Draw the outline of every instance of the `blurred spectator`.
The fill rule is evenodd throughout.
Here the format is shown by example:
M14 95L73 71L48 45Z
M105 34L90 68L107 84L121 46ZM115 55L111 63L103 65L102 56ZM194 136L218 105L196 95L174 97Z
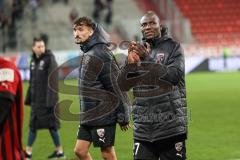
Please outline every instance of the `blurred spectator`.
M37 20L37 15L38 1L36 0L29 0L29 4L31 8L32 14L32 22L34 25Z
M11 17L13 2L14 1L9 1L3 0L2 3L1 7L2 9L2 13L5 15L3 16L10 17Z
M0 10L2 8L3 0L0 0Z
M45 0L37 0L37 1L38 6L37 4L38 8L44 6L46 4Z
M69 0L52 0L52 3L57 3L61 1L65 3L63 4L67 4L65 5L69 4Z
M69 0L64 0L64 2L67 6L69 4Z
M3 52L5 52L7 47L14 49L17 47L17 29L18 29L16 25L17 20L21 20L23 14L24 8L24 4L25 0L0 0L0 16L1 42L1 48Z
M52 3L56 3L60 0L52 0Z
M8 46L11 48L16 48L17 46L17 31L18 29L16 25L16 21L21 19L23 14L23 9L22 2L19 0L14 0L12 5L11 22L8 27Z
M20 20L22 17L24 9L23 4L24 3L20 0L14 0L12 7L13 8L12 13L12 19Z
M15 24L15 21L10 21L12 22L8 27L8 33L7 31L8 39L8 44L7 44L9 48L13 48L12 49L16 48L17 44L17 36L16 38L17 34L17 28Z
M230 56L231 52L229 48L225 47L224 46L223 53L224 66L225 70L227 67L227 58Z
M106 0L106 2L105 6L107 10L107 14L105 19L105 23L109 25L112 23L112 17L113 13L112 8L112 4L113 0Z
M16 36L16 21L18 17L18 15L17 14L20 9L19 4L21 4L22 3L18 0L7 1L5 0L1 1L1 6L0 10L1 18L1 33L2 39L1 37L2 45L2 49L4 53L7 47L13 48L16 48L17 43Z
M0 28L1 34L0 32L1 36L1 44L0 42L1 46L1 50L3 51L3 54L6 50L6 39L5 41L6 37L5 34L6 36L6 30L8 22L8 20L6 16L4 15L2 10L0 10Z
M100 18L101 17L103 16L101 15L104 10L108 10L107 11L104 22L108 25L111 25L112 21L112 14L113 16L112 6L113 0L94 0L94 6L93 17L95 21L99 23L101 21Z
M100 19L100 15L103 9L104 9L104 5L102 1L103 0L94 0L94 4L93 17L96 22L99 22L100 21L99 17Z
M79 17L79 14L76 8L75 9L74 6L70 12L69 17L71 24L73 24L75 20Z

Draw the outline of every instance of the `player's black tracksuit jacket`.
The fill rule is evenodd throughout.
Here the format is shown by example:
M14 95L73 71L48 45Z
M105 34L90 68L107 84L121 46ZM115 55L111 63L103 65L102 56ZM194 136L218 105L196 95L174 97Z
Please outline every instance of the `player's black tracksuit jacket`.
M81 64L79 72L79 89L81 110L80 119L80 124L90 126L100 126L116 124L117 121L121 125L126 125L129 121L128 103L126 99L126 94L119 92L116 80L119 70L118 66L111 52L108 47L108 42L106 33L100 25L96 24L93 35L85 43L80 45L81 50L83 53L81 60Z
M163 64L167 71L165 75L160 77L157 72L153 75L159 79L163 79L170 83L171 90L164 94L145 97L139 97L137 93L147 93L151 92L154 88L154 84L151 86L133 87L133 93L135 97L135 100L133 108L134 134L134 138L137 140L147 141L151 142L158 141L164 141L168 142L171 140L176 141L174 142L185 140L187 135L187 111L185 81L184 75L185 73L185 68L183 51L179 43L176 42L171 38L164 34L161 38L155 39L150 42L152 49L150 55L143 60L145 62L149 61L155 63Z

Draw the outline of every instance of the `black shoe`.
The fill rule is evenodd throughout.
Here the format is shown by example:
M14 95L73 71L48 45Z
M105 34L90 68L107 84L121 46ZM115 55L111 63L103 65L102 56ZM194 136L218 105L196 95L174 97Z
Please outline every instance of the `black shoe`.
M31 160L32 156L32 154L28 154L25 150L24 152L26 160Z
M53 159L51 160L56 159L66 159L65 155L63 154L65 153L59 153L56 151L54 151L50 156L49 154L48 159Z

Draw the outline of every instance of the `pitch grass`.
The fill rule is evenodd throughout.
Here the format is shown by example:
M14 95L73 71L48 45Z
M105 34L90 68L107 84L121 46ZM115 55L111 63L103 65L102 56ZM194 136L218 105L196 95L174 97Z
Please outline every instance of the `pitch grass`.
M236 159L240 158L240 73L196 73L187 75L186 77L189 120L189 134L187 142L187 154L189 160L221 160ZM61 141L64 148L64 151L69 160L75 159L73 150L76 140L78 121L62 121L60 131ZM39 130L36 141L33 148L33 160L45 160L49 154L53 152L54 146L49 133L47 130ZM132 154L133 142L132 137L132 130L125 132L121 132L118 126L117 130L116 141L116 149L118 160L132 160ZM30 108L25 106L23 138L24 145L26 147L29 120ZM60 100L69 99L74 101L71 107L71 112L77 113L79 111L78 96L65 95L61 94L60 96ZM95 148L91 148L90 152L94 160L101 160L100 150ZM28 85L28 84L24 82L24 93ZM76 81L69 81L66 83L76 84Z

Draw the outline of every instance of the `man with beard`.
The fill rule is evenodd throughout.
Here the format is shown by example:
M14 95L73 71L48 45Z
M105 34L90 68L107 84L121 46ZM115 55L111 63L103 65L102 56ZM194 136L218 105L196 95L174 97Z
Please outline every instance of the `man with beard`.
M111 52L108 47L108 35L99 24L93 23L92 20L86 17L81 17L74 22L73 28L73 32L76 44L80 44L80 48L82 52L79 74L80 102L81 107L80 122L80 126L78 132L78 139L75 148L75 153L80 160L90 160L92 159L89 153L89 148L92 142L95 148L100 146L102 157L107 160L116 160L117 158L115 153L114 146L116 123L119 123L121 129L125 131L129 128L129 121L128 104L125 99L127 96L123 93L118 94L116 81L119 70L118 66Z
M140 19L141 31L143 35L143 43L131 42L128 52L128 65L136 64L138 70L130 74L134 77L139 76L139 79L133 88L133 92L135 99L133 109L134 135L134 160L186 160L186 152L185 141L187 138L187 118L186 101L185 78L184 68L185 68L183 51L179 43L175 41L166 34L166 29L160 23L159 17L153 12L149 11Z

